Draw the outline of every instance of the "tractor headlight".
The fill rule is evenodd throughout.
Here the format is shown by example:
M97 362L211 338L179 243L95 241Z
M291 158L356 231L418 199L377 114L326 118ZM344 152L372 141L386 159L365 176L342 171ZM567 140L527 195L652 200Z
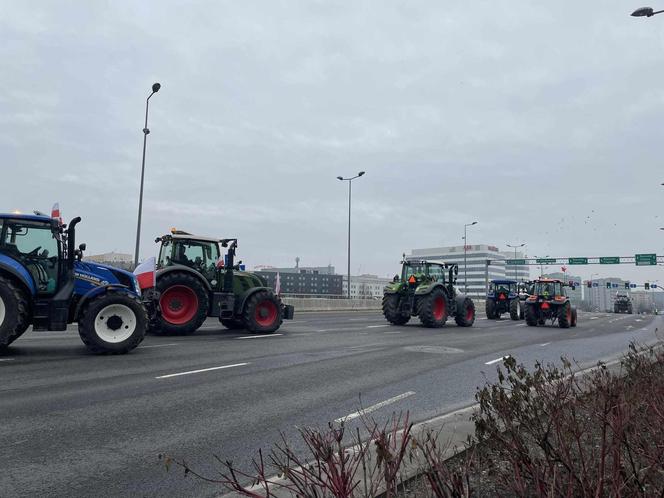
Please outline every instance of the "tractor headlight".
M133 282L134 290L138 296L141 296L141 290L138 279L134 275L133 280Z

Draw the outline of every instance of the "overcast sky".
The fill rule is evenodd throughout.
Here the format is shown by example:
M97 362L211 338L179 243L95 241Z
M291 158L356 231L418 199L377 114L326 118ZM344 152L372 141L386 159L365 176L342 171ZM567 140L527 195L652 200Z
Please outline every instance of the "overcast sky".
M241 258L249 265L291 266L298 255L302 265L335 265L341 273L346 267L347 186L334 178L365 170L367 175L353 183L353 273L395 274L401 254L415 248L461 244L464 223L479 220L469 231L469 243L510 244L526 242L528 255L575 256L622 256L663 250L664 154L664 14L650 19L628 17L641 4L614 0L538 2L489 0L463 1L206 1L131 1L49 2L0 0L0 140L2 211L48 209L58 200L65 218L81 215L80 233L90 254L112 251L133 253L139 190L144 103L153 82L160 81L163 89L151 99L144 205L142 256L155 252L154 238L174 227L199 234L239 237ZM663 268L579 267L581 277L596 272L640 280L664 279Z

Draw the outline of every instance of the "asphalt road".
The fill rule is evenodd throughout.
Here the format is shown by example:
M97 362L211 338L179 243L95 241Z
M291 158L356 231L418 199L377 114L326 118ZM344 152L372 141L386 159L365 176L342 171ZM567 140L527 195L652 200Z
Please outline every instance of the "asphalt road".
M489 321L481 315L473 328L459 328L451 320L444 329L424 329L414 323L399 327L388 325L378 312L336 313L302 313L272 336L259 336L224 329L215 320L208 320L201 331L190 337L149 337L130 355L111 357L89 355L73 328L67 332L27 332L0 360L3 383L0 392L0 496L216 496L224 490L166 469L157 457L161 452L185 459L203 473L215 473L214 454L245 466L259 450L278 440L280 431L293 436L296 426L326 427L328 421L343 418L365 406L378 421L385 421L393 412L408 411L416 422L472 404L476 388L494 377L498 360L508 354L529 365L536 361L557 362L562 354L585 365L622 354L631 340L650 344L662 328L661 317L580 312L578 328L527 327L523 321Z

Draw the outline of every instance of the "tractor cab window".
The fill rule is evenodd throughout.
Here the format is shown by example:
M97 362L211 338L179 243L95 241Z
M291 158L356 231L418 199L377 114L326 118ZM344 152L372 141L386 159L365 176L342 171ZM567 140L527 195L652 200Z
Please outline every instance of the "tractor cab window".
M215 274L216 264L219 259L219 249L217 243L213 242L189 240L177 240L171 258L173 263L188 266L204 274L208 280L212 280Z
M560 282L537 282L535 291L537 295L541 295L546 297L550 296L551 297L559 295L564 295Z
M409 280L410 276L417 275L421 275L425 274L426 270L425 265L421 264L413 263L408 264L404 265L403 272L403 280Z
M159 257L157 266L159 268L163 268L167 267L171 265L171 260L172 242L170 239L164 238L161 245Z
M444 283L445 279L444 278L444 270L442 266L436 265L430 265L429 268L429 276L433 281L438 282Z
M26 221L15 222L7 221L2 228L2 236L0 240L0 251L23 264L32 276L39 293L44 294L53 294L57 288L59 270L60 246L52 231L51 226L43 223Z

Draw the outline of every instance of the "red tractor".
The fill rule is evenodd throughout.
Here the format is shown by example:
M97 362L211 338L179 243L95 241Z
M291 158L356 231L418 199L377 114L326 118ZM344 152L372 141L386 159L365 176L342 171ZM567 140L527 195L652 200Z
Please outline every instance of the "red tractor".
M540 278L533 282L531 294L525 299L525 319L528 326L544 325L548 320L552 326L557 322L560 328L576 327L577 323L577 311L566 294L565 289L566 285L561 280L544 278Z

